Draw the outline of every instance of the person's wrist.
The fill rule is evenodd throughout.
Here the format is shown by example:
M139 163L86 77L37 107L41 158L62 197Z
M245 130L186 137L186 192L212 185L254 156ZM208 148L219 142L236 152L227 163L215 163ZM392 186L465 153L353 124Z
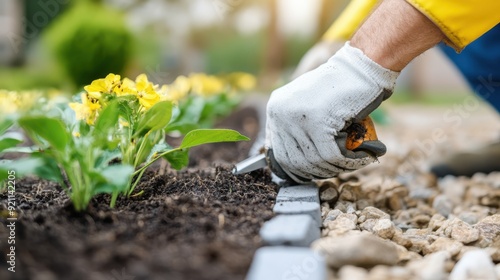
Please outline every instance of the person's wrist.
M351 41L351 45L359 49L374 61L386 68L396 71L400 71L414 58L444 39L444 35L434 23L410 4L403 0L385 0L374 12L354 35Z
M363 51L358 48L352 46L350 42L346 42L343 48L338 51L339 58L345 63L345 67L352 68L356 68L353 71L360 73L364 73L365 77L371 80L381 88L388 89L392 89L400 73L389 69L384 67L366 55Z

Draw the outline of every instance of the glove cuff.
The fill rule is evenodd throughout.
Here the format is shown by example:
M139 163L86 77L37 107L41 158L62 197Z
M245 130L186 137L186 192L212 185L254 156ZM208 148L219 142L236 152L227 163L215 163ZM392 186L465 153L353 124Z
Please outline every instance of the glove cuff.
M351 68L365 74L365 76L370 77L374 83L380 86L380 88L387 89L392 93L392 89L394 88L395 84L400 72L396 72L389 69L385 68L374 61L364 54L362 50L351 46L349 40L331 59L338 58L336 59L343 60L348 63Z

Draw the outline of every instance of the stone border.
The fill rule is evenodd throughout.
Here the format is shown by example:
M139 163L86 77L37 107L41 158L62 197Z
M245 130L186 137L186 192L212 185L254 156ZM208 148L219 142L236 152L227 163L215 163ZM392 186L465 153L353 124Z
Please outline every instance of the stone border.
M251 280L300 279L323 280L327 278L327 266L324 258L308 247L313 241L320 238L321 216L320 208L319 189L316 185L301 185L297 186L280 187L273 210L276 216L264 224L260 231L260 236L268 246L260 248L256 252L246 279Z

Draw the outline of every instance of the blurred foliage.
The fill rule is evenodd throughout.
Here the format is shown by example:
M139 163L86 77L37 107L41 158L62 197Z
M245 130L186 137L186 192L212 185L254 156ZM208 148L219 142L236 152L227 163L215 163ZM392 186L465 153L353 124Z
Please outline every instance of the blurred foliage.
M156 33L151 30L145 30L141 32L134 32L133 48L132 63L131 61L132 67L130 68L136 68L138 72L145 72L145 71L149 73L156 70L153 66L156 66L160 64L162 59L162 52L161 39ZM165 81L158 81L154 79L152 81L159 83Z
M239 34L235 32L223 32L216 30L212 30L204 34L210 34L210 38L201 39L198 36L198 45L202 39L204 41L202 47L206 56L206 72L211 73L242 71L255 74L261 71L264 63L264 54L268 35L264 32L260 32L252 34ZM283 51L285 67L295 68L301 58L314 43L312 39L297 37L286 38L285 48Z
M24 5L24 12L26 20L24 27L26 36L22 37L27 40L28 44L41 34L45 27L49 26L57 17L58 15L63 13L67 8L71 1L23 1Z
M45 34L45 41L59 63L73 83L77 86L85 85L89 81L94 80L111 72L116 73L123 73L131 57L133 37L126 27L123 15L117 11L107 8L103 5L85 1L78 1L71 7L52 24Z
M0 89L15 90L47 89L52 88L62 88L64 83L61 79L61 74L57 70L53 69L45 69L45 71L41 71L36 69L20 68L0 68Z
M313 46L315 42L313 38L295 37L291 37L286 39L285 48L285 68L295 68L298 64L305 53Z
M265 34L261 33L257 33L249 35L245 35L234 33L229 34L221 32L210 32L211 37L206 40L204 49L206 56L206 72L211 73L242 71L256 74L261 68L263 60L264 45L265 39Z

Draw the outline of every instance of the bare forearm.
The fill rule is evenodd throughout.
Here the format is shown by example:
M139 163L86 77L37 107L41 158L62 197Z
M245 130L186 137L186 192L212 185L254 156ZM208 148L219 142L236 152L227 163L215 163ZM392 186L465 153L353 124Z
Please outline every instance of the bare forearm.
M444 35L434 23L404 0L385 0L376 9L354 35L351 41L351 45L362 50L366 55L379 64L384 67L396 71L400 71L414 58L435 45L444 39Z

